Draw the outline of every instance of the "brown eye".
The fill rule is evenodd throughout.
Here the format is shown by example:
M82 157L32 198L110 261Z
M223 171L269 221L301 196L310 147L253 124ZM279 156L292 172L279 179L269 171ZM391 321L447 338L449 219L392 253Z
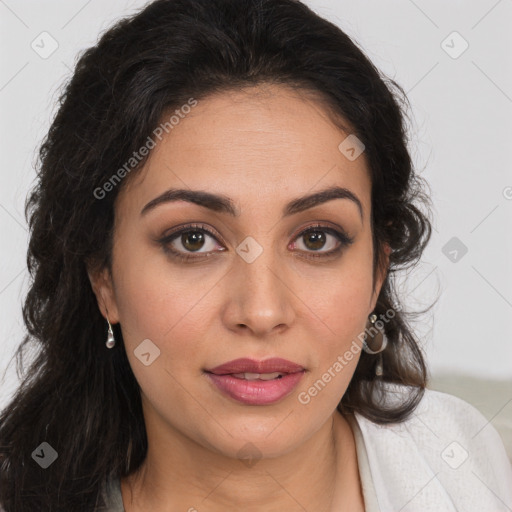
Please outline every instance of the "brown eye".
M323 248L326 243L327 237L325 233L321 231L311 231L303 235L303 239L307 248L315 251Z
M353 243L353 238L349 237L347 234L325 226L318 225L309 228L299 234L294 243L294 248L306 253L306 256L315 258L331 256L338 253L344 248ZM314 253L317 252L319 254L307 254L307 253Z
M190 251L197 251L201 249L205 243L205 233L198 231L190 231L186 232L182 232L180 242L184 248Z
M216 252L220 252L226 249L220 246L215 235L207 228L201 225L189 225L166 236L159 240L165 252L169 254L173 257L183 261L204 259L211 256Z

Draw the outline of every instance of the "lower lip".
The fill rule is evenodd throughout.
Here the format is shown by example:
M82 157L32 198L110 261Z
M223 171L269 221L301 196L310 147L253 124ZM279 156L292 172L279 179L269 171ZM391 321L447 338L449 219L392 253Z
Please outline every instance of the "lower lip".
M294 373L285 375L280 378L266 381L260 380L248 380L237 378L232 375L218 375L206 372L206 374L219 390L230 397L244 404L251 405L266 405L274 403L289 395L298 384L304 373L304 371Z

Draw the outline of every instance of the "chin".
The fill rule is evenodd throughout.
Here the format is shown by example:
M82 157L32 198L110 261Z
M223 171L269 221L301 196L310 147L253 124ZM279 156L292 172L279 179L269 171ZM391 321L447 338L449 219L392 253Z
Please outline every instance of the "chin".
M208 443L213 450L227 457L236 459L251 460L275 458L291 452L313 434L313 430L309 433L303 430L305 423L301 423L302 429L292 422L287 422L286 413L280 417L269 417L262 422L261 417L241 418L239 422L234 422L230 424L222 423L225 430L219 427L221 437L214 440L209 439Z

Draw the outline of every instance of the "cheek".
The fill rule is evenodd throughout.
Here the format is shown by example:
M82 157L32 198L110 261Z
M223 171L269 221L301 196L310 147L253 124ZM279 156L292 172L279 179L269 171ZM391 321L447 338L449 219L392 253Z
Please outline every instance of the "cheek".
M114 269L114 280L116 284L116 302L118 307L121 326L126 333L125 342L130 345L136 344L146 338L152 339L156 344L164 344L165 340L175 338L175 333L186 331L190 339L203 323L198 320L205 319L207 298L210 291L215 287L218 277L212 270L180 266L171 263L165 253L157 254L154 250L144 250L134 251L118 246L118 254L127 254L122 259L118 257Z
M121 328L129 362L135 377L147 401L164 416L168 415L178 422L178 415L199 415L201 411L186 391L190 379L200 373L200 364L184 364L197 361L203 349L200 345L205 338L204 332L208 330L207 315L212 306L208 301L208 292L215 284L215 280L194 279L193 273L179 272L168 263L163 263L160 258L150 258L132 253L120 261L114 269L121 278L116 280L116 297ZM149 353L149 358L145 362L142 353Z
M364 329L372 297L372 261L371 246L367 243L361 243L346 253L346 257L335 270L331 269L322 274L317 273L314 280L315 286L310 288L311 292L307 296L307 302L316 315L316 320L312 325L317 324L326 333L330 348L342 348Z
M316 284L308 299L308 303L313 313L306 322L316 333L312 333L311 339L316 340L314 350L314 365L306 386L314 385L315 389L301 387L303 391L311 391L311 397L315 396L318 406L322 402L331 406L342 397L356 368L361 352L361 336L365 329L372 293L372 264L371 245L362 244L347 255L336 272L330 271L323 276L317 275Z
M212 271L181 270L158 258L146 258L143 264L132 254L117 265L119 274L123 276L116 291L121 326L128 359L135 377L150 405L177 425L187 417L203 418L205 412L196 401L190 399L190 393L200 397L200 392L193 391L200 381L211 334L215 314L214 293L219 276ZM143 352L140 347L149 347L150 359L155 361L146 366L139 357Z

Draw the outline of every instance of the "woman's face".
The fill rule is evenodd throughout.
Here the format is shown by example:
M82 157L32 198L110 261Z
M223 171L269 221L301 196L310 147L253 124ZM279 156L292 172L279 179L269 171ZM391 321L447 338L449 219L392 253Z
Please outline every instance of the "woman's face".
M129 361L141 389L145 420L155 434L185 437L209 449L234 458L250 442L264 458L287 453L311 437L332 416L350 381L359 359L359 350L351 360L339 361L365 328L368 316L373 310L384 275L380 275L372 289L371 185L364 154L355 159L337 147L348 136L330 122L319 104L281 86L260 87L213 96L200 102L155 146L142 172L132 177L117 199L112 274L95 285L107 305L110 322L120 322ZM271 382L247 374L242 366L228 371L242 375L213 377L207 371L241 357L261 361L276 357L286 359L305 371L285 370ZM143 207L171 189L209 193L231 204L236 216L221 207L211 208L184 200L165 200ZM355 199L339 197L320 202L303 199L332 187L346 188ZM354 241L344 245L344 235ZM317 392L307 392L316 383Z

